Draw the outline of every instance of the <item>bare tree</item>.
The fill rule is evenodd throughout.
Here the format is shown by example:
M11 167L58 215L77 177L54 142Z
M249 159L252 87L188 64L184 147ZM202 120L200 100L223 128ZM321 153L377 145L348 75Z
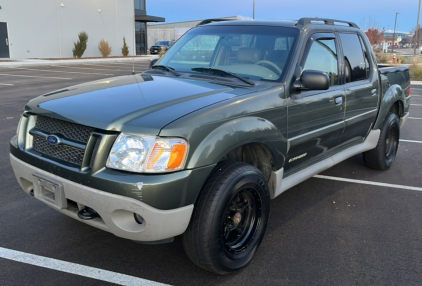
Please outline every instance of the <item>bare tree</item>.
M419 24L418 30L416 27L412 29L413 36L412 38L412 42L417 44L415 45L418 47L422 46L421 45L422 39L422 28Z

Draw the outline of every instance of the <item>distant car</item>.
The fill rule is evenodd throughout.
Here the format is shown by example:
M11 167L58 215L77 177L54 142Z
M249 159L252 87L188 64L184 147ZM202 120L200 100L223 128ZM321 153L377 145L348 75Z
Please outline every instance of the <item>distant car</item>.
M161 52L162 51L166 51L176 42L174 41L159 41L154 45L150 47L150 53L153 54L157 54Z

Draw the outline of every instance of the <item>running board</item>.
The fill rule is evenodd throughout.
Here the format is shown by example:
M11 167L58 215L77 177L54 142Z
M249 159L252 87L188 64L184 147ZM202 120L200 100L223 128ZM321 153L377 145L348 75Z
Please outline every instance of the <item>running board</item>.
M274 183L273 191L271 194L272 199L276 197L285 191L300 183L325 170L355 155L375 148L378 142L380 134L380 129L371 130L365 141L359 144L344 150L307 168L291 175L283 179L284 168L281 168L280 170L273 172L271 178Z

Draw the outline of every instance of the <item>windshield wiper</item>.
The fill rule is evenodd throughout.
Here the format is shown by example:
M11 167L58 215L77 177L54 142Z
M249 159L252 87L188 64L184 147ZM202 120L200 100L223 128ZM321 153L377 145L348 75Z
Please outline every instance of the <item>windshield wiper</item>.
M169 66L163 65L154 65L150 68L153 69L163 69L168 71L172 73L176 76L180 76L180 74L174 70L175 69Z
M226 71L221 69L211 68L197 67L199 68L193 68L190 70L201 72L208 72L213 74L222 75L229 75L238 79L250 85L254 85L256 84L252 81L246 78L239 76L234 73Z

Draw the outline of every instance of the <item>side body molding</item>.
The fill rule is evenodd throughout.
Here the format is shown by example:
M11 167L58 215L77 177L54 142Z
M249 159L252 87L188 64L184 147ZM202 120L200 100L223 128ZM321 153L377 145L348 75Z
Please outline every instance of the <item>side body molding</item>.
M287 138L284 137L274 124L264 118L256 117L242 117L226 122L215 129L206 136L198 145L193 152L189 160L187 167L189 169L214 164L220 161L227 153L240 146L250 143L261 143L267 146L271 152L274 160L273 162L275 169L279 169L283 167L287 145Z

